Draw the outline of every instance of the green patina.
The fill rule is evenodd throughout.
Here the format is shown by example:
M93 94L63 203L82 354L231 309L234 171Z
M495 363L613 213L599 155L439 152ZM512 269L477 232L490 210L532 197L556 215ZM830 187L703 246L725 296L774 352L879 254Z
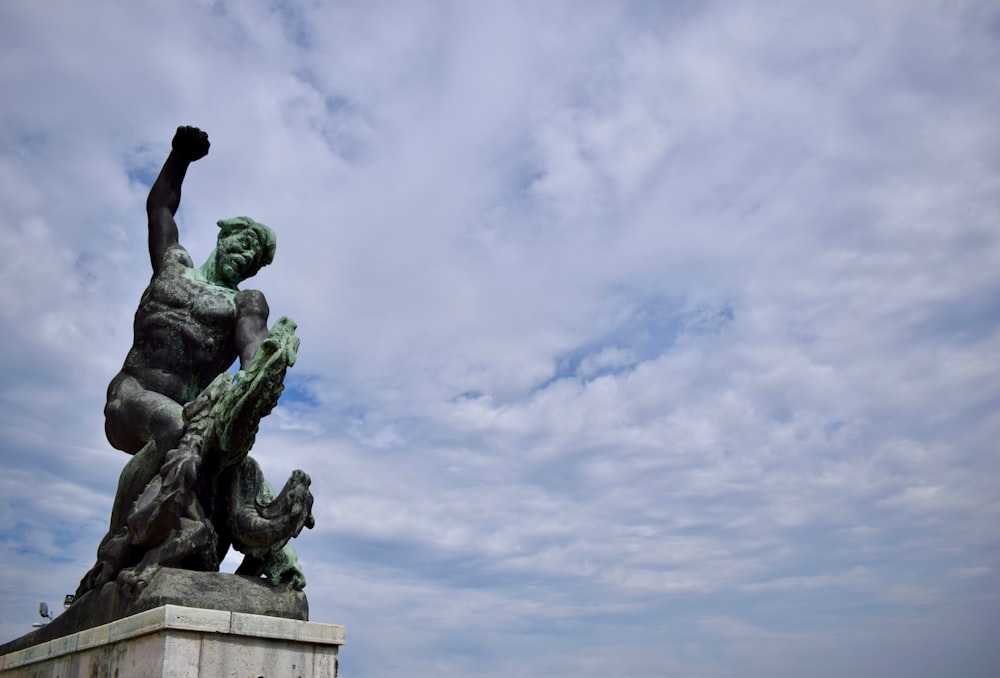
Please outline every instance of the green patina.
M180 203L180 188L189 165L209 153L208 135L194 127L180 127L174 138L171 151L147 199L150 259L154 273L135 314L134 341L119 374L110 383L105 411L107 437L114 446L133 456L121 473L108 533L98 549L97 562L80 583L78 597L115 582L126 596L141 590L156 570L164 566L215 572L231 546L245 555L237 574L265 577L273 584L287 583L296 590L305 587L305 579L289 540L313 523L309 475L296 469L280 492L275 492L250 454L261 419L272 411L282 392L285 372L295 361L299 344L294 321L283 317L267 328L268 306L261 292L239 289L238 284L274 260L277 239L270 228L246 216L220 220L217 246L203 265L195 268L189 253L180 245L174 216ZM234 377L225 371L238 358L242 367Z

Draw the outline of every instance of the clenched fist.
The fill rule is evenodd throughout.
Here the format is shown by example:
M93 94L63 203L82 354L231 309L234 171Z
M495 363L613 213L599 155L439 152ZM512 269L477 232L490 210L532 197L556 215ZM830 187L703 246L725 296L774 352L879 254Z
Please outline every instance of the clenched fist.
M203 157L208 154L210 145L208 138L207 133L196 127L188 126L179 126L172 141L172 146L173 150L186 160L193 162Z

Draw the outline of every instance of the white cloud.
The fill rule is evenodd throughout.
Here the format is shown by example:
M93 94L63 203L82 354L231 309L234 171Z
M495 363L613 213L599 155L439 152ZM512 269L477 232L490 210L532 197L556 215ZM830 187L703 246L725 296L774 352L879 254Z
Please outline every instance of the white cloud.
M907 675L934 675L938 660L910 646L939 646L951 670L991 676L1000 662L985 634L998 609L984 594L994 583L998 412L997 133L996 10L987 3L640 3L315 4L292 2L48 5L14 1L0 10L0 126L0 320L5 339L0 436L2 631L18 634L42 597L53 603L90 565L124 456L103 442L103 391L129 346L132 314L148 275L142 202L178 124L201 124L212 136L212 152L189 170L180 217L182 241L199 260L211 251L217 218L248 213L278 231L278 259L252 282L267 294L273 314L295 317L303 343L287 397L264 425L254 454L276 484L297 467L312 475L318 525L299 539L314 620L348 624L351 641L342 658L351 675L464 675L553 675L880 675L904 665Z

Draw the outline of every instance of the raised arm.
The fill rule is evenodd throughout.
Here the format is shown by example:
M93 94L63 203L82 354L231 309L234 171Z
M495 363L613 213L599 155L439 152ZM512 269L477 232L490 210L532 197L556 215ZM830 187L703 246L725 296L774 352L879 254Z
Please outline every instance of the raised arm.
M206 133L195 127L183 126L178 128L172 142L172 149L151 189L146 204L149 232L149 252L154 273L158 271L164 253L170 248L178 245L178 231L174 216L180 204L181 188L189 164L207 155L210 144Z

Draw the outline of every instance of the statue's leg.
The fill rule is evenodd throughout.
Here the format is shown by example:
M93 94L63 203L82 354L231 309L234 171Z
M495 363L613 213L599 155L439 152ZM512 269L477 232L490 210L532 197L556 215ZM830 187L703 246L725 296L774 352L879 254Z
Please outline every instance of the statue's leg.
M163 456L153 443L149 443L130 459L121 472L111 515L110 530L114 531L124 525L130 509L149 482L158 474L163 462Z
M125 373L119 373L109 385L105 413L105 429L109 442L116 448L131 454L136 454L151 440L156 442L158 449L166 451L174 448L184 431L183 408L181 404L162 394L148 390L135 378Z
M108 400L105 408L107 436L112 445L133 455L121 472L112 512L109 530L98 549L96 564L81 582L77 592L78 596L90 590L98 588L115 577L122 568L130 567L143 552L132 544L125 526L128 513L147 485L160 471L166 451L177 445L184 427L181 405L162 395L145 390L136 379L120 372L111 383L108 390Z
M144 389L132 376L120 374L110 384L105 414L108 439L116 447L133 455L121 473L111 519L111 532L124 524L128 509L148 484L160 471L166 452L176 447L184 431L183 407L166 396Z
M74 597L78 599L84 594L92 590L99 589L106 583L115 579L121 569L134 563L141 553L130 545L127 531L123 528L115 532L109 532L102 541L97 551L97 561L93 568L82 578Z
M117 582L134 593L142 589L160 567L177 567L199 571L218 571L217 546L217 538L213 529L204 520L193 520L186 517L181 517L175 534L161 544L147 551L135 567L122 569L117 576Z

